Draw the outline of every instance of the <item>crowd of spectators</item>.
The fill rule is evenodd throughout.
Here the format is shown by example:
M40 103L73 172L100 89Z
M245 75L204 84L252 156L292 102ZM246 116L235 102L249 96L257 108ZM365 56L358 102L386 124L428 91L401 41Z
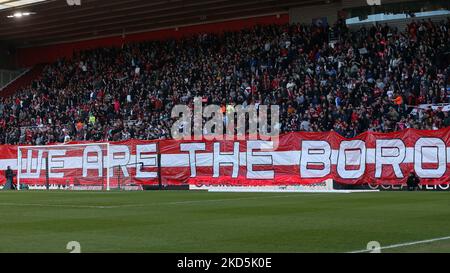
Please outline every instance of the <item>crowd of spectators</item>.
M75 140L95 140L158 139L171 138L170 129L174 120L170 116L172 107L177 104L192 105L194 96L201 96L205 104L223 105L225 109L233 105L280 105L281 131L334 131L349 138L365 131L388 132L409 128L434 129L450 126L450 114L439 109L417 110L415 105L448 103L447 85L449 78L448 53L450 49L450 20L436 24L428 20L412 21L405 31L379 24L351 31L342 20L330 28L312 25L284 25L259 26L241 31L218 34L200 34L178 40L154 41L125 45L121 48L105 48L75 53L72 59L63 59L46 66L40 78L10 97L0 99L0 144L42 144ZM330 30L337 39L330 42Z

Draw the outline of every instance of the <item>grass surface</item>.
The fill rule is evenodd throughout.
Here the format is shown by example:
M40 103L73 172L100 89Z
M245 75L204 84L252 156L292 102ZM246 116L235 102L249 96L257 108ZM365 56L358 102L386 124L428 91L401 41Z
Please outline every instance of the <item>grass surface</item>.
M35 191L7 192L0 192L0 252L68 252L65 245L70 241L80 241L82 252L345 252L365 249L368 241L379 241L382 246L429 239L450 236L450 192L389 192L342 194L262 193L217 193L182 191L110 192L44 192ZM431 243L388 249L382 252L450 252L450 239Z

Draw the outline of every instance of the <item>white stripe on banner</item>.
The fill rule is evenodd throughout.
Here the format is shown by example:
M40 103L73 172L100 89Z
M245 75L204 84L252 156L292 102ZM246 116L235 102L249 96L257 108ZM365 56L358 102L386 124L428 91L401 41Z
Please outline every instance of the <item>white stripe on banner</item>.
M12 168L10 169L16 170L17 168L17 160L16 158L14 159L0 159L0 170L6 170L9 165Z
M268 155L272 156L273 160L273 165L278 166L286 166L299 165L300 159L300 151L281 151L277 152L254 152L254 155ZM161 154L161 165L165 167L189 167L189 154ZM195 162L198 167L209 167L213 166L213 153L196 153L196 162ZM240 162L239 161L240 166L246 166L246 152L240 152L239 158ZM233 156L229 155L230 161L233 161Z
M274 166L294 166L300 164L301 151L297 150L291 151L254 152L254 155L271 155L272 157ZM189 167L189 154L185 153L178 154L161 154L161 163L163 167ZM58 157L57 160L64 162L64 169L71 169L82 168L82 157ZM204 153L198 152L196 155L196 165L199 167L209 167L213 166L213 153ZM17 170L17 159L0 159L0 169L6 169L9 165L13 170ZM408 147L406 149L405 158L403 163L414 163L414 148ZM366 164L375 164L375 149L371 148L367 149ZM331 157L331 163L336 166L337 163L339 150L332 150ZM246 166L246 152L240 152L240 166ZM136 163L136 155L130 155L129 165ZM450 163L450 146L447 149L447 163ZM37 165L37 158L33 158L32 165L33 167ZM23 158L22 162L23 166L26 166L27 159ZM45 169L45 164L42 164L42 169ZM128 168L135 168L135 166L131 165Z

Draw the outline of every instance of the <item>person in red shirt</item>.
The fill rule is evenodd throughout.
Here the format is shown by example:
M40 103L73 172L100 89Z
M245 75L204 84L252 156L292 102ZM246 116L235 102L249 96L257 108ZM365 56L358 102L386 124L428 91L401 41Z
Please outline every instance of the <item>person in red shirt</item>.
M114 109L116 113L119 113L120 109L120 103L118 99L115 99L114 102Z

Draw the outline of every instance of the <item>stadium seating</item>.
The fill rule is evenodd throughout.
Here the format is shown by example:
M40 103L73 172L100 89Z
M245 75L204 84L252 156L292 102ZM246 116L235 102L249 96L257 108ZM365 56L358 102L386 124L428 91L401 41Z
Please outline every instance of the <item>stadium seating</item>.
M417 104L448 103L447 91L450 69L441 56L450 50L450 19L445 22L417 21L412 23L403 31L381 25L351 31L340 21L334 26L333 32L339 39L334 43L328 43L328 29L316 26L292 25L259 27L221 34L202 34L179 40L156 41L125 45L121 48L104 48L75 53L72 59L59 61L45 66L38 80L10 96L0 99L0 144L41 144L63 142L68 136L73 140L113 140L170 138L171 110L175 104L192 104L194 96L201 96L206 104L230 105L239 104L280 104L282 131L335 131L346 137L352 137L364 131L391 132L407 128L439 129L450 125L449 113L439 109L416 109Z

